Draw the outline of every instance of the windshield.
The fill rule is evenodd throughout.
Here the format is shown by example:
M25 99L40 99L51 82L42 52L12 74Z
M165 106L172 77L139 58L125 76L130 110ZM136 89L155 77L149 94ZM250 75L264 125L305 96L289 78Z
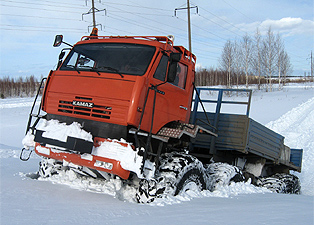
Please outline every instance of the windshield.
M144 75L148 67L155 52L155 47L151 46L141 45L136 44L116 43L94 43L92 44L83 44L74 46L68 57L65 60L60 69L61 70L89 71L115 73L121 74L138 75Z

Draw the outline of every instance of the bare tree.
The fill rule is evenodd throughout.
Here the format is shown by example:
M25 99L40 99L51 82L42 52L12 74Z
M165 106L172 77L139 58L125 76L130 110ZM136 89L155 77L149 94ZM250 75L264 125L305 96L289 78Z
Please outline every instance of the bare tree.
M247 33L243 38L242 41L242 53L243 65L245 70L246 84L246 88L248 88L248 81L249 71L251 66L252 56L251 58L252 52L252 41L250 37L249 37Z
M242 56L242 50L239 45L237 41L235 41L234 44L234 71L236 78L236 85L238 89L239 83L239 76L241 76L242 72L242 63L243 61L241 60Z
M223 71L227 71L227 87L230 88L231 86L231 73L233 72L234 56L234 52L235 48L233 43L229 40L228 40L226 44L224 46L220 61L220 64Z
M265 74L267 78L267 82L266 91L272 91L272 78L276 71L276 59L277 55L275 43L275 37L271 29L271 27L269 27L266 36L263 41L262 48L262 62L265 70Z
M286 83L286 79L287 75L290 75L288 74L292 73L292 66L290 62L290 58L286 51L284 51L283 54L281 63L282 73L284 78L283 79L283 85L287 84Z
M261 85L261 78L262 64L261 59L262 52L261 45L261 34L258 28L257 29L254 38L255 39L254 46L254 52L252 55L252 64L253 70L258 77L258 88L260 91Z
M281 87L281 81L282 69L282 65L284 58L284 52L285 54L284 48L284 44L279 34L279 32L276 37L275 46L275 51L277 52L276 63L277 70L278 74L278 88L280 91Z

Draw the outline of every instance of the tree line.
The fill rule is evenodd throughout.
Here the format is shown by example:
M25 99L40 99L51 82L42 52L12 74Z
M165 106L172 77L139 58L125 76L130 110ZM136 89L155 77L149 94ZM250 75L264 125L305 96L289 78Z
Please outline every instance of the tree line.
M14 97L31 97L35 95L40 85L40 82L42 78L39 80L35 77L34 76L30 76L25 78L21 77L17 78L12 78L8 77L0 78L0 96L1 98Z
M246 86L246 82L249 85L257 85L260 89L265 88L266 89L269 84L266 77L261 77L250 75L247 78L244 73L242 74L237 74L231 73L231 81L228 86L228 71L223 71L219 69L211 68L208 69L204 68L197 71L195 75L195 86L215 86L219 85L224 86L228 88L238 88L238 86ZM314 78L310 76L298 77L289 76L287 77L282 77L279 81L278 77L272 77L272 84L277 84L281 83L281 86L287 83L295 83L314 82Z
M242 37L242 39L233 41L229 40L224 45L219 63L220 65L220 69L226 77L226 83L227 87L231 87L232 84L239 84L243 83L243 75L245 78L245 84L247 88L249 84L249 80L257 81L259 89L262 84L266 84L266 91L272 91L272 82L274 77L278 80L279 88L285 83L286 77L292 73L292 66L290 62L290 58L285 48L284 43L279 33L275 35L270 27L263 37L258 28L253 38L247 34Z

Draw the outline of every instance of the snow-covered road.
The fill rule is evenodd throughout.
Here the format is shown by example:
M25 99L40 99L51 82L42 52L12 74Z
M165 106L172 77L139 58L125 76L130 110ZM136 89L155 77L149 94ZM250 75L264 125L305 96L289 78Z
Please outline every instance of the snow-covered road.
M278 120L268 123L266 126L281 134L285 137L285 141L286 145L304 149L303 156L302 168L302 172L299 177L300 177L302 185L302 193L314 196L314 162L313 164L314 155L314 97L304 103L294 108L282 116Z
M275 194L249 184L241 183L222 188L214 192L204 191L200 193L190 193L184 196L170 197L150 205L142 205L133 203L130 197L132 190L122 190L118 181L111 182L107 187L100 183L96 183L90 180L80 180L70 176L63 176L53 180L33 180L26 175L35 172L38 167L39 158L35 155L27 162L20 161L18 157L32 99L8 99L0 100L0 195L0 224L253 224L313 224L314 220L314 130L314 89L298 85L292 85L279 92L268 93L255 91L253 95L251 117L256 120L263 123L285 136L285 143L292 148L304 148L302 174L296 173L301 179L302 185L302 195L294 195Z

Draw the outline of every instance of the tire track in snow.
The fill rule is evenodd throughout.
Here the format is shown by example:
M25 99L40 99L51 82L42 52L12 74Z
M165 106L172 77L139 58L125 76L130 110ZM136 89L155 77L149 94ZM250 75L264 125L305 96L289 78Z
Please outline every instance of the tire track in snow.
M301 179L302 193L308 195L314 196L314 173L313 175L314 167L314 97L306 102L291 110L282 116L277 120L269 123L265 126L285 136L285 144L292 148L302 148L303 150L302 172L298 175Z

